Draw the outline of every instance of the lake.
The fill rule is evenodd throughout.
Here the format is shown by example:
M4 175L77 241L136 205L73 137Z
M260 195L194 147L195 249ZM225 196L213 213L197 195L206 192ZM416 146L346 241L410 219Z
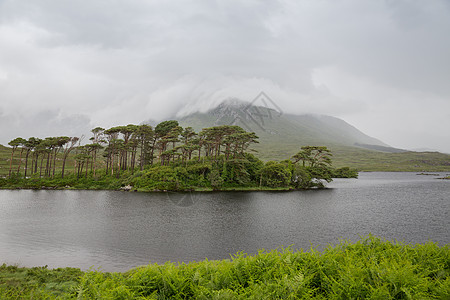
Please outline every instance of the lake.
M358 240L360 235L372 234L392 240L400 240L409 243L422 243L430 240L443 244L450 243L450 181L435 179L444 176L420 176L413 173L360 173L360 179L337 179L328 185L328 189L286 192L222 192L200 193L141 193L110 191L64 191L0 190L0 263L17 264L22 266L77 267L85 270L91 267L107 271L124 271L141 264L201 260L206 259L224 259L237 252L255 253L260 249L274 249L281 246L308 249L313 246L320 250L328 244L336 244L340 238Z

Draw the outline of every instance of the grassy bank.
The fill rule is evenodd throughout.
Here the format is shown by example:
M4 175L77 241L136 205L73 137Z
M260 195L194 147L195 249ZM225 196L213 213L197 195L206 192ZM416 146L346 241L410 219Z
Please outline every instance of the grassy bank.
M167 263L163 265L154 264L137 268L124 273L105 273L97 271L80 272L76 269L19 268L12 266L0 266L0 291L4 299L30 298L35 299L53 299L58 297L66 299L259 299L450 299L450 250L448 245L442 246L432 243L412 245L392 242L369 236L355 243L344 241L335 246L331 246L320 252L313 249L307 252L282 249L268 252L262 251L258 255L235 254L230 260L193 262L186 264Z

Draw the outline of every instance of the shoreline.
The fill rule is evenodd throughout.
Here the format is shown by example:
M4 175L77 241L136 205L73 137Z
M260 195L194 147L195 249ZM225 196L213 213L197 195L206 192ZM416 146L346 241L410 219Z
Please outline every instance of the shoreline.
M121 189L93 188L94 189L79 188L75 188L71 187L67 188L63 187L46 187L44 186L40 188L18 187L13 188L9 187L0 187L0 190L56 190L62 191L64 190L87 191L109 191L124 192L151 193L165 193L169 192L174 193L187 193L192 192L201 193L224 192L246 192L261 191L282 192L299 191L310 190L327 189L327 187L321 188L300 189L288 188L277 188L263 187L261 188L257 187L235 188L237 187L221 189L203 188L198 188L183 190L162 190L154 189L156 190L134 189L127 190Z

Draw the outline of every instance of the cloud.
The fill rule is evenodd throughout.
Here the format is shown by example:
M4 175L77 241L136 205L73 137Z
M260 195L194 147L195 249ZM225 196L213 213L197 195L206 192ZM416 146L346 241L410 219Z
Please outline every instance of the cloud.
M73 114L67 114L60 111L52 110L41 110L28 115L21 115L4 113L0 109L0 118L1 138L5 140L5 144L16 137L22 137L27 139L30 137L44 138L50 136L76 136L80 137L89 133L93 126L89 118L85 115Z
M437 118L448 128L445 111L449 111L450 86L448 82L450 75L450 6L446 0L426 1L411 0L393 1L366 1L354 0L332 1L185 1L181 2L126 0L109 1L101 0L88 1L4 0L0 2L0 109L2 113L2 126L10 119L35 120L36 124L21 122L24 131L39 128L47 130L56 123L45 120L45 112L66 116L84 116L85 122L106 127L120 124L139 123L148 119L161 120L177 113L182 114L211 107L230 96L250 101L261 91L265 91L285 110L294 113L318 113L339 116L366 132L399 147L423 147L433 143L436 148L450 152L450 142L444 141L445 131L432 125ZM432 131L437 135L432 142L421 133ZM0 143L7 143L6 136L2 133ZM404 134L403 128L409 128L408 135Z

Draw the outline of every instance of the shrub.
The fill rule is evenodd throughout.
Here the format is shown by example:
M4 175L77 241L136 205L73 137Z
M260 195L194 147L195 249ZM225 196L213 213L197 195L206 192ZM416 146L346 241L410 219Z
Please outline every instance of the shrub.
M262 184L266 186L273 187L286 187L289 185L291 174L287 166L278 162L268 161L265 166L260 169L260 173Z

